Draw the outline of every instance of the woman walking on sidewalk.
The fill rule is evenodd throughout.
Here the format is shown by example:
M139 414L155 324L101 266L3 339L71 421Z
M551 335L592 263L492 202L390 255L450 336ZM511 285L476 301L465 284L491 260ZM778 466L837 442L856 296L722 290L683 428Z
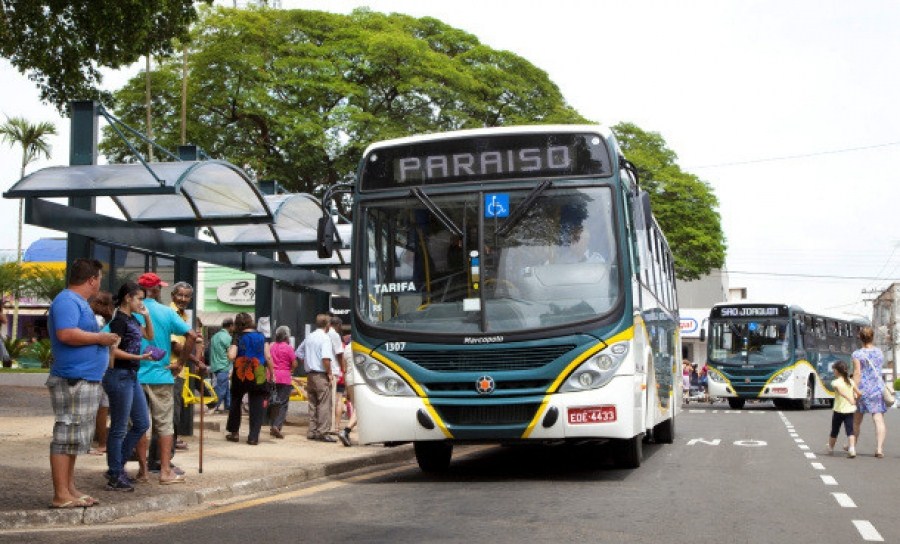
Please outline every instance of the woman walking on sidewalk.
M876 450L875 457L883 459L883 448L886 432L884 421L884 414L887 410L882 392L884 385L882 377L882 369L884 362L884 357L880 349L873 346L874 332L871 327L865 326L859 329L859 338L863 346L852 354L854 368L853 379L861 393L857 403L858 409L854 417L854 434L858 445L863 415L867 413L872 414L876 431Z
M290 328L286 326L281 326L276 329L275 342L270 349L270 353L273 366L275 381L274 395L270 397L269 408L271 422L270 434L276 438L280 439L284 438L282 430L287 414L289 398L293 388L291 378L292 372L297 365L297 361L293 349L288 342L290 337Z
M228 359L234 361L231 390L232 400L226 427L228 432L226 439L233 442L238 442L241 422L241 399L247 393L249 404L249 432L247 441L248 445L258 445L259 435L265 413L264 404L267 394L266 381L273 381L270 348L263 335L255 329L252 317L247 312L241 312L235 316L235 332L232 344L228 350Z

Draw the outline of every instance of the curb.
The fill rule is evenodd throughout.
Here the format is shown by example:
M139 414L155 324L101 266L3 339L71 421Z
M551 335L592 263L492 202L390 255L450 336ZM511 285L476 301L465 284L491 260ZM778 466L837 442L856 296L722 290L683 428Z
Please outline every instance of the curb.
M88 508L79 508L68 510L32 510L0 513L0 531L40 528L51 526L70 526L100 524L151 511L166 511L278 489L324 477L336 475L367 467L407 461L415 457L412 445L405 445L369 456L337 462L312 465L308 468L298 469L259 478L247 479L214 487L152 497L109 505L103 504Z

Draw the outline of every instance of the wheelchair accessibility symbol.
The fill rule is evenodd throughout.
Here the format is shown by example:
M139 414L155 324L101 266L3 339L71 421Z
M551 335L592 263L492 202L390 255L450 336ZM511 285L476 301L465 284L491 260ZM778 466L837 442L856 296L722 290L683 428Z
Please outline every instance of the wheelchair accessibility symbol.
M486 218L494 218L509 217L509 194L496 194L486 194L484 206Z

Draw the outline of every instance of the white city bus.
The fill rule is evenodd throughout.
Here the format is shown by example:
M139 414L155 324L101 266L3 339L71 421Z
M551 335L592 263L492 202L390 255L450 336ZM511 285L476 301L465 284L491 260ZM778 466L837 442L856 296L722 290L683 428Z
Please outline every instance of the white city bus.
M418 462L424 470L443 470L449 465L453 444L490 443L614 441L617 463L630 468L641 465L643 439L671 443L681 387L675 387L680 345L673 261L668 245L651 213L647 192L641 191L633 167L624 159L610 130L595 126L532 126L459 131L374 143L364 153L353 193L352 282L353 354L358 378L353 389L358 416L361 443L414 443Z

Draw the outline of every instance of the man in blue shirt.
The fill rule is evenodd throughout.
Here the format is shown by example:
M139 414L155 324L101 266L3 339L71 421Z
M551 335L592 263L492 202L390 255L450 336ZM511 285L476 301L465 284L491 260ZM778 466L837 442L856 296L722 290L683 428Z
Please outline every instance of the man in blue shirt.
M145 306L153 323L154 333L153 340L143 342L164 351L165 355L157 361L143 359L138 375L139 380L147 397L151 415L153 431L158 435L158 453L160 464L159 483L165 485L185 482L183 474L177 474L171 463L172 451L174 440L174 375L181 371L184 361L171 361L171 335L187 335L185 353L191 353L197 334L171 308L160 303L161 287L168 285L156 273L148 272L139 277L138 282L146 291ZM149 441L145 436L138 445L138 456L142 465L141 472L145 470Z
M68 287L54 299L49 310L48 327L54 361L47 382L55 417L55 421L50 449L50 462L54 493L50 508L71 508L93 506L99 501L75 489L74 471L77 455L89 451L102 389L101 382L109 360L109 347L118 344L118 335L101 331L87 300L99 292L102 274L102 263L92 259L75 259L68 268Z

